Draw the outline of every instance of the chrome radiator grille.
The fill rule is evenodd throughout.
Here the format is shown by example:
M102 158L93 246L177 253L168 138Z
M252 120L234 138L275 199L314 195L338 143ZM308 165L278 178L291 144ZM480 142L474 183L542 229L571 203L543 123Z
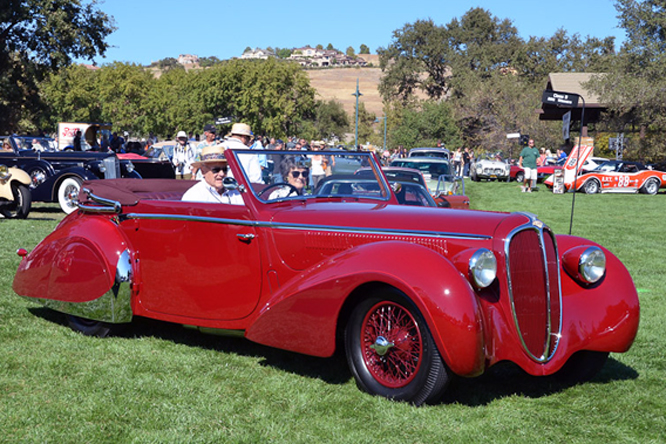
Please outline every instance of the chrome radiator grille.
M512 233L506 242L508 281L513 314L520 339L526 352L536 361L545 362L550 358L556 349L561 327L561 297L558 260L555 241L551 232L543 227L531 225L529 227L520 229Z
M104 177L106 179L112 179L121 177L120 170L120 164L118 159L114 156L111 156L103 159L103 164L105 168Z
M500 175L504 174L504 170L501 168L484 168L484 170L483 171L485 175Z

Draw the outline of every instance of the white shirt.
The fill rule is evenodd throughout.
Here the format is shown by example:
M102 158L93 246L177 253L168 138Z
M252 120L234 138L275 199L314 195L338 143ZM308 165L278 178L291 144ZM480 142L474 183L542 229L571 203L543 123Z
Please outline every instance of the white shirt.
M190 174L190 167L191 163L195 160L196 154L195 150L189 143L185 143L185 146L178 143L174 149L172 162L176 167L179 174Z
M236 190L227 191L222 194L218 193L216 189L208 184L205 180L201 180L185 192L181 200L183 201L192 202L222 203L236 205L245 205L240 192Z
M246 154L238 156L244 170L248 177L250 182L263 184L262 173L261 167L259 161L258 156L253 154ZM248 149L248 147L235 137L231 137L221 145L227 149Z

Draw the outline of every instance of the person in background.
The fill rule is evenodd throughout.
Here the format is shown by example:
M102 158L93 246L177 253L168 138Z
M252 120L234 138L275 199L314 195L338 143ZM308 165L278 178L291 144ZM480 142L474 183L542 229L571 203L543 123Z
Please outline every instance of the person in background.
M268 163L272 173L272 178L271 183L279 183L284 181L284 180L281 174L281 163L284 156L277 154L269 154L268 157ZM271 149L280 150L284 150L285 146L283 141L279 139L274 141L274 147Z
M226 140L222 144L225 149L248 149L252 134L250 126L244 123L234 123L230 133L230 137ZM257 155L240 155L239 159L251 183L263 183L262 170Z
M12 150L11 146L8 141L4 141L2 145L2 151L11 152Z
M550 149L547 149L546 152L546 160L544 164L544 165L553 164L555 161L556 160Z
M462 152L460 147L458 147L454 152L452 158L452 165L456 176L462 176Z
M313 187L316 188L318 184L326 175L326 169L328 165L328 160L326 156L319 154L315 154L310 156L311 162L311 178ZM319 151L322 147L323 142L317 141L311 141L312 151Z
M188 141L187 134L183 131L179 131L176 138L178 143L174 149L172 162L176 169L176 177L182 179L192 179L192 172L191 168L193 163L196 159L196 152L195 150Z
M471 152L470 154L469 148L467 147L466 146L462 154L463 170L463 171L462 175L465 177L469 177L469 173L471 162L472 164L473 156Z
M542 166L544 166L547 158L545 150L545 148L541 148L539 151L539 156L537 159L537 167Z
M204 127L204 135L205 139L196 146L195 154L195 158L198 160L202 152L203 148L213 146L217 144L216 137L216 133L217 131L215 126L211 124L206 124ZM203 178L202 174L197 167L193 166L191 171L192 177L199 180Z
M74 151L82 151L82 143L81 139L82 135L81 130L77 129L73 140L73 147Z
M537 159L539 156L539 150L534 145L534 140L530 139L527 146L521 151L519 159L519 166L524 169L524 180L522 188L522 192L531 192L533 183L536 183L537 175Z
M262 178L265 184L269 176L267 168L268 168L267 157L265 154L257 155L262 172ZM253 141L250 146L250 149L255 150L265 150L263 145L261 136L255 136Z

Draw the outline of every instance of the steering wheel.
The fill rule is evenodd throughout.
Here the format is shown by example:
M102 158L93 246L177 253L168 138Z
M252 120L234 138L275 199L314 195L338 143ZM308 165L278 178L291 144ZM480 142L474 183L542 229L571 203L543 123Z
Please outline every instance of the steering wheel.
M297 188L290 184L282 182L278 183L275 183L268 186L262 190L257 193L257 196L261 197L265 194L270 190L274 188L282 187L286 187L290 188L290 191L285 197L292 195L292 194L299 195L300 193Z

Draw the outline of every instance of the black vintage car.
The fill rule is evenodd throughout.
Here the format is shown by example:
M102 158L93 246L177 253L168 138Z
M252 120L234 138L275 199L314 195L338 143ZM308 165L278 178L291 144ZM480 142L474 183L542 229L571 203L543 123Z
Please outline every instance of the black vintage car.
M0 137L1 143L8 142L11 149L7 150L0 150L0 163L12 167L18 167L30 175L31 183L32 201L51 202L58 202L63 210L68 213L76 210L76 199L82 182L86 180L113 178L142 178L135 170L134 164L129 160L120 160L114 152L73 151L57 151L55 142L51 138L13 135L5 137Z

